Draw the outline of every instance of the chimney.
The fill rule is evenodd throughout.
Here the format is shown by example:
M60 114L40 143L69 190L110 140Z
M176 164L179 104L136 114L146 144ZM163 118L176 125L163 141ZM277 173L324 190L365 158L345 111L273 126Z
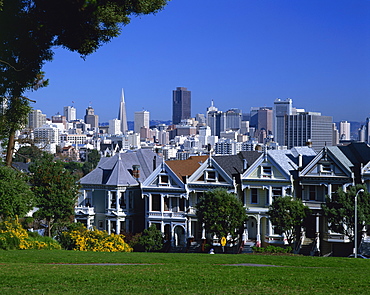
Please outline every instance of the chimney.
M303 165L303 158L302 154L299 154L298 157L298 166L300 169Z
M134 178L138 181L139 181L140 175L140 165L133 165L132 168L133 173L132 174Z
M310 139L308 139L306 143L306 146L310 148L312 148L312 140Z
M247 171L248 163L247 159L243 159L243 173L246 169Z

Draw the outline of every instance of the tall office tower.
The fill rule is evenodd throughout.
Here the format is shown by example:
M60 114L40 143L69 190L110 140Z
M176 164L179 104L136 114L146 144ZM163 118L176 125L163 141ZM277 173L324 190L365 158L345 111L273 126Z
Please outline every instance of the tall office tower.
M65 106L64 109L64 115L66 118L67 122L71 121L76 120L76 108L75 108L72 106Z
M329 146L333 145L333 138L332 117L328 116L321 116L321 113L311 112L304 112L302 113L298 113L295 115L290 115L286 116L285 133L285 144L288 149L299 146L306 146L307 142L312 142L312 147L317 153L325 146Z
M266 131L266 135L272 134L273 132L273 112L272 108L265 107L261 107L257 112L257 120L258 118L257 129L260 130L264 130Z
M339 143L340 138L339 133L339 132L335 123L332 123L333 137L333 145L338 145Z
M149 128L150 116L150 115L149 111L148 111L142 110L144 111L139 111L134 113L134 132L136 133L140 133L141 126L142 127L144 127Z
M350 123L346 121L341 121L340 124L339 133L340 131L340 140L350 140Z
M121 133L121 127L120 120L116 119L112 119L114 120L109 120L109 126L108 133L113 135L117 135Z
M207 122L207 126L209 126L210 127L212 136L220 136L220 134L221 132L226 130L226 113L219 111L210 111L212 112L208 112Z
M86 124L90 124L92 130L99 127L98 124L98 115L95 115L94 113L94 109L90 106L86 109L86 113L84 117L84 120Z
M239 109L234 108L227 111L225 116L226 118L226 130L230 130L237 131L241 129L242 113L243 112Z
M177 87L176 90L173 90L173 108L172 123L174 124L178 124L184 119L190 119L191 117L191 91L188 91L187 88L183 87Z
M34 129L37 128L42 127L46 122L46 115L41 113L43 112L40 110L33 110L29 113L28 118L28 128Z
M198 123L199 126L205 126L206 124L206 118L204 114L200 113L198 113L197 115L196 113L195 119Z
M123 134L127 133L128 129L127 122L126 110L124 96L124 91L122 88L122 91L119 110L118 116L118 120L120 120L121 124L121 131Z
M288 115L286 116L292 115L292 99L288 98L283 101L279 98L274 101L274 133L273 133L275 140L275 142L277 142L281 145L285 145L285 116Z

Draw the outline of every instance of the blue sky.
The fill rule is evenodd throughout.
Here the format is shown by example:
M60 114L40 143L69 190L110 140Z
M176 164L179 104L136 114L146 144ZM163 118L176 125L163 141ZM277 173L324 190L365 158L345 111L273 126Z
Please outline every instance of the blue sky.
M324 115L333 116L334 120L364 121L370 114L370 0L364 0L219 0L171 0L163 11L156 14L132 19L131 23L122 29L122 34L84 60L76 53L72 53L60 48L56 49L53 61L45 65L44 70L51 83L48 87L29 94L29 97L37 101L33 106L50 116L63 111L63 107L72 104L77 108L77 117L83 118L86 108L91 104L102 123L117 117L121 91L124 87L128 120L133 120L134 111L149 110L151 119L168 120L172 118L172 91L178 87L187 87L192 93L192 115L205 112L212 99L219 109L225 111L231 108L239 108L246 112L252 107L271 106L276 98L291 98L295 107L320 112Z

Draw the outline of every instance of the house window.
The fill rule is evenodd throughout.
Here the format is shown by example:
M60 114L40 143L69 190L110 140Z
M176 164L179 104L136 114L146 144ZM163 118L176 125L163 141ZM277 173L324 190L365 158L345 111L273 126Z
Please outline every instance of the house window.
M126 209L126 205L125 194L124 192L121 192L120 204L120 208L122 209Z
M170 205L170 201L169 197L164 197L164 211L169 211Z
M134 198L133 193L131 190L129 193L129 209L133 209L134 205Z
M151 196L152 200L152 211L161 211L161 202L160 197L162 197L158 194L154 194Z
M265 178L271 178L272 176L272 168L269 166L262 166L262 177Z
M280 187L273 187L272 190L272 197L274 198L280 196L282 196L282 188Z
M103 229L104 222L102 221L104 220L99 220L98 223L98 227L99 229Z
M112 190L111 195L110 204L110 208L114 208L112 209L116 208L117 201L117 197L116 192L113 192Z
M258 192L257 188L252 188L251 191L251 204L257 204L258 202Z
M206 171L206 175L207 181L211 182L215 182L216 180L216 172L214 171Z
M185 200L184 198L180 198L179 201L179 211L183 212L184 210L185 212Z
M316 199L316 190L315 186L309 186L309 200L311 201L315 201Z
M326 174L331 174L332 170L331 165L330 163L325 163L321 164L321 173Z
M160 174L159 179L160 184L164 185L168 185L169 184L169 180L168 175L161 175Z

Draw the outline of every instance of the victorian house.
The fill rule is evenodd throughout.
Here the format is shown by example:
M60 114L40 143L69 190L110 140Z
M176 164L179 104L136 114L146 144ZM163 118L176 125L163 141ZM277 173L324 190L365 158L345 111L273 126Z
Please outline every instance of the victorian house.
M83 223L89 228L95 227L101 230L106 230L110 233L133 232L140 232L145 228L144 219L144 205L141 192L141 183L160 165L162 161L161 157L149 150L140 150L117 154L112 157L103 157L96 168L80 180L81 188L81 193L75 211L75 220Z

